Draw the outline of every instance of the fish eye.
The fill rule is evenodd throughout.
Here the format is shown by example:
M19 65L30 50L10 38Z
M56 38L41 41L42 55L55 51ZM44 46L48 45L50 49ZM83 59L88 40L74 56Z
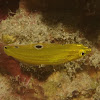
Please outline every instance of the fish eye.
M81 53L82 57L85 53L83 52Z
M84 56L86 54L85 50L81 49L79 52L80 57L81 56Z
M35 47L38 49L42 48L42 45L36 45Z
M6 46L3 48L7 49L7 46Z

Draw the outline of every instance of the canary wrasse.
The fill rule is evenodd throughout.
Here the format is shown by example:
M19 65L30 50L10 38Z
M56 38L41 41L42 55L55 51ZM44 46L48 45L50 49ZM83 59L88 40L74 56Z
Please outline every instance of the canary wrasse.
M41 65L41 64L48 65L55 65L65 63L69 61L71 61L82 57L83 56L87 55L91 50L90 48L86 47L81 44L54 44L50 43L52 44L36 44L20 45L9 45L4 47L4 52L9 56L11 56L21 62L28 63L26 64Z

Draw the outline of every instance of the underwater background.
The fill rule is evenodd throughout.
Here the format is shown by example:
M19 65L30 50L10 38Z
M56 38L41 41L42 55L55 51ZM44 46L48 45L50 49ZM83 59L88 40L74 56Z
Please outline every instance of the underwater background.
M0 100L100 100L100 9L99 4L100 6L100 0L0 0ZM49 66L41 65L37 66L23 63L16 60L12 57L6 55L4 51L4 46L11 45L23 45L34 43L47 43L70 44L82 44L92 49L91 53L79 59L73 61L58 65L54 66L55 65L47 65Z

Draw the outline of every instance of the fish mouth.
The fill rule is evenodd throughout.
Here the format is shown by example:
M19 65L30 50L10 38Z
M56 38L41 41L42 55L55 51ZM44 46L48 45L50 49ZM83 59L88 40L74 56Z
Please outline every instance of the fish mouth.
M91 52L91 48L86 48L86 52L87 54Z

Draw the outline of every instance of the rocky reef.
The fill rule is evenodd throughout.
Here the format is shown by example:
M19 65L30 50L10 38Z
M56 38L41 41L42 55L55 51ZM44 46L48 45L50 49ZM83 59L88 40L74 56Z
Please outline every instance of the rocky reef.
M48 8L47 4L48 4L49 0L45 1L46 0L37 0L37 4L35 8L30 10L26 4L27 3L25 0L21 0L19 3L19 8L13 16L9 15L6 19L1 21L0 26L0 43L1 41L0 48L0 61L0 100L99 100L100 98L100 42L100 27L99 18L100 16L97 9L95 8L96 2L92 0L83 0L84 2L84 7L87 9L81 9L82 13L81 12L76 10L80 7L78 0L74 0L76 4L76 6L72 9L64 10L59 11L59 4L61 3L58 3L58 10L44 10L44 8ZM30 65L19 62L13 58L8 56L4 53L3 48L4 45L23 44L29 44L31 43L56 43L69 44L71 43L82 44L92 49L91 53L88 55L80 59L63 64L54 66L50 65L50 66L39 65L41 66ZM35 9L36 7L40 5L40 1L44 1L45 5L43 6L37 7L40 9ZM32 2L35 4L35 1L29 0L28 5ZM50 9L50 5L49 4L49 8ZM71 1L70 4L72 4ZM93 5L92 7L90 6Z

